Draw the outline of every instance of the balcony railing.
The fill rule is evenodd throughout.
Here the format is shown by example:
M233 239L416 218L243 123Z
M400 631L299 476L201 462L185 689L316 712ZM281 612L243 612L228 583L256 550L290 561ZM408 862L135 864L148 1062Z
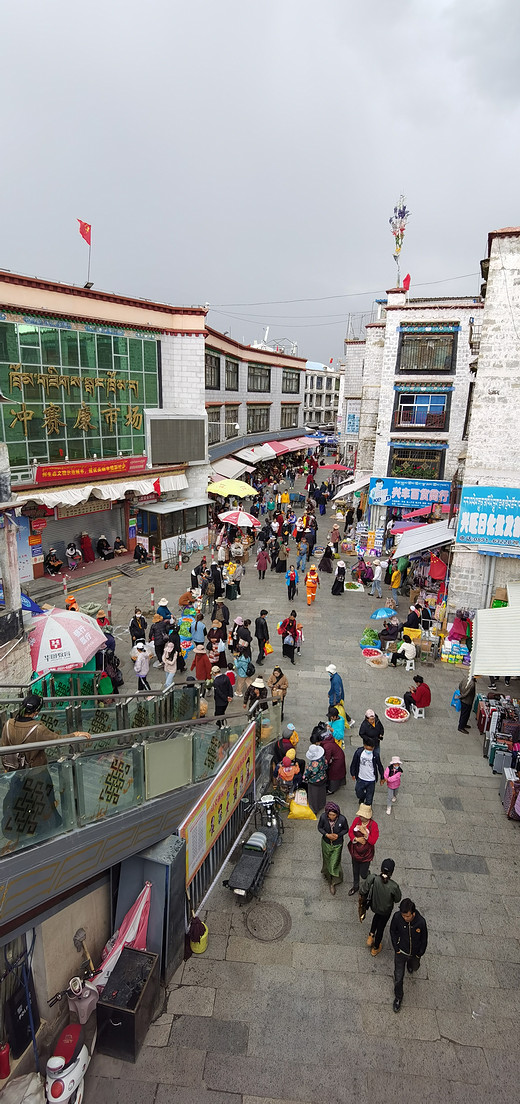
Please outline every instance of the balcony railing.
M250 722L245 712L235 710L224 718L191 720L178 723L147 724L139 712L147 707L141 701L136 706L130 726L119 730L95 730L90 741L74 736L47 745L26 743L23 751L45 751L47 764L0 772L0 854L1 858L100 822L110 820L164 796L210 779L218 772ZM256 719L257 747L280 736L279 707L270 704ZM59 731L66 711L55 711ZM199 690L182 687L183 691L192 691L192 703ZM49 709L45 716L46 724L51 718ZM86 720L85 709L81 706L81 716Z
M430 432L447 428L447 411L431 412L426 412L423 408L419 408L411 406L401 406L393 413L392 422L392 430L406 430L408 427L414 431L426 431Z

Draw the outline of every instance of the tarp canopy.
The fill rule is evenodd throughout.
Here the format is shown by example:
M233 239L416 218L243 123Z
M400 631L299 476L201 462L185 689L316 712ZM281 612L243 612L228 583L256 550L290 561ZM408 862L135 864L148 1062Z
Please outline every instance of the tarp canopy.
M416 553L450 543L455 540L455 530L450 528L447 520L417 527L403 534L397 545L397 556L410 556Z
M36 490L17 495L17 508L29 502L33 502L50 508L61 505L78 505L86 501L92 496L97 499L109 501L116 501L124 497L125 491L132 490L140 497L154 492L154 482L159 478L162 492L184 490L189 486L185 474L167 476L158 472L149 478L121 480L107 483L66 486L42 491Z
M370 473L359 473L353 480L343 483L334 495L333 502L339 498L343 498L348 495L368 485L371 477Z
M493 675L502 676L520 676L520 649L518 645L520 638L520 606L510 606L494 609L478 610L474 621L473 632L473 645L471 655L471 674L485 676Z
M215 473L217 479L223 478L238 479L246 472L254 471L254 465L249 465L232 457L227 457L214 461L211 465L213 473Z

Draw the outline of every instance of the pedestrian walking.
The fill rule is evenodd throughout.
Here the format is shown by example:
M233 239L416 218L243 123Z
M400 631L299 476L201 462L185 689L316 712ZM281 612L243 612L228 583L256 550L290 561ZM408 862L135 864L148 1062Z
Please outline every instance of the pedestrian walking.
M331 589L331 593L336 596L344 594L346 571L346 566L343 560L338 560L335 571L335 578Z
M284 675L280 665L275 665L273 672L269 677L266 684L271 691L272 700L274 704L280 704L280 720L284 721L284 702L289 684L286 676Z
M259 580L265 579L265 574L270 562L269 554L265 548L260 548L257 554L256 562L256 566L258 573Z
M369 737L373 744L374 748L379 749L380 743L384 736L384 726L375 712L370 708L366 710L364 718L359 728L359 736L363 741L365 737Z
M162 660L164 648L169 634L169 621L164 620L161 615L155 613L149 632L149 641L153 642L156 656L156 660L153 667L162 668Z
M263 665L265 657L265 647L269 640L269 631L266 619L269 611L262 609L259 616L255 620L255 636L257 640L259 653L257 660L257 665Z
M298 544L298 553L296 565L297 569L303 571L305 570L309 553L309 545L307 539L303 535Z
M134 612L134 616L130 622L129 626L129 630L133 647L139 641L145 642L146 636L147 622L143 615L140 608L136 607Z
M332 726L328 723L322 742L322 746L324 750L327 767L328 776L327 781L327 789L328 793L335 793L340 787L345 785L346 781L346 763L344 751L339 745L334 737Z
M476 676L471 676L468 672L463 678L459 684L460 703L461 707L459 717L458 731L467 734L470 728L468 724L476 692Z
M310 605L315 601L317 589L320 585L320 579L316 567L313 563L309 569L309 570L305 576L305 583L307 595L307 604Z
M318 823L318 830L321 834L322 864L322 873L329 884L330 894L335 895L337 885L343 883L343 872L341 863L344 838L348 831L349 826L346 817L341 813L338 804L329 800L320 816Z
M361 803L354 819L349 829L349 849L351 856L353 876L353 884L349 892L350 897L359 891L360 878L366 878L369 872L370 863L374 857L375 847L379 834L379 828L372 815L372 806Z
M360 893L364 899L361 904L361 909L370 908L373 913L373 917L366 945L371 948L371 953L374 957L378 955L382 949L382 940L385 928L392 913L392 909L400 902L402 895L401 889L397 882L393 880L392 875L395 869L394 859L388 858L383 860L380 874L369 873L367 877L360 879Z
M247 684L248 670L251 664L254 674L254 668L249 657L241 650L236 656L234 662L234 668L236 675L236 683L235 696L241 698L243 697Z
M386 812L390 816L392 806L397 800L399 788L400 788L402 771L402 763L399 756L392 756L389 766L384 769L384 779L387 785L387 807Z
M355 792L359 801L367 805L372 805L377 777L378 773L380 777L380 784L384 785L384 772L378 749L374 747L373 740L367 736L363 738L363 746L356 749L350 765L350 774L355 783Z
M350 717L345 708L344 696L344 687L343 682L335 664L331 663L325 668L330 677L330 684L328 694L328 701L329 707L334 706L338 708L340 715L343 715L350 728L357 722Z
M292 601L295 597L299 579L298 573L294 565L290 565L286 573L285 579L287 587L288 600Z
M403 984L405 967L410 975L419 969L421 959L426 951L428 939L428 932L425 918L417 911L415 903L409 898L404 898L400 903L399 910L394 913L390 926L390 935L394 952L394 997L393 1008L394 1012L399 1012L403 998Z
M339 527L337 523L334 524L331 531L330 538L331 543L333 544L335 553L338 554L339 549L340 533Z
M382 567L379 560L373 560L373 576L370 593L373 597L377 595L381 600L382 596Z
M211 678L212 664L205 650L204 644L200 643L195 646L193 660L191 664L190 670L195 670L195 676L200 683L204 683Z
M215 602L211 616L211 622L220 621L227 638L227 633L230 617L229 609L227 605L226 606L221 598Z
M211 673L214 679L213 685L215 708L215 717L219 717L225 714L229 703L233 698L233 688L227 673L216 665L212 667Z
M205 616L214 600L215 592L215 586L210 569L207 569L204 574L201 581L201 612L203 617Z
M177 647L177 633L173 631L170 635L165 645L163 653L163 664L165 675L164 691L168 689L174 681L175 675L178 668L178 660L180 648L180 642Z
M320 744L311 744L306 753L306 764L302 780L308 785L308 804L316 816L324 807L326 803L327 769L324 750Z
M146 644L140 640L136 645L137 655L134 664L134 670L137 677L137 692L145 690L149 692L151 689L147 678L149 670L149 658L146 649Z
M296 665L294 657L297 637L297 628L296 611L292 609L290 615L281 623L279 631L282 638L282 655L289 659L292 665Z

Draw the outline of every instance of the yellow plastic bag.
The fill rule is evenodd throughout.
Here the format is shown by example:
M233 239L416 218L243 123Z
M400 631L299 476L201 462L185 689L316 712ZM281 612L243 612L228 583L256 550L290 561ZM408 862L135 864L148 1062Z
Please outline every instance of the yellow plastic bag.
M267 654L272 654L274 650L272 646L269 641L267 641L264 646L264 653Z
M290 808L288 818L289 819L311 820L315 821L317 818L308 804L302 804L293 799L290 803Z

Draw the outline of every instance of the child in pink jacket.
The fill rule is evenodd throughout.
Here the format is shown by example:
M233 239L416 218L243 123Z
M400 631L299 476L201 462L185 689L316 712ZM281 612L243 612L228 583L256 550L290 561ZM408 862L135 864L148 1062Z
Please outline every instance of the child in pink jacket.
M400 758L397 756L392 756L389 766L384 769L384 779L387 784L387 807L386 811L389 816L391 813L391 805L396 802L399 788L401 783L402 767Z

